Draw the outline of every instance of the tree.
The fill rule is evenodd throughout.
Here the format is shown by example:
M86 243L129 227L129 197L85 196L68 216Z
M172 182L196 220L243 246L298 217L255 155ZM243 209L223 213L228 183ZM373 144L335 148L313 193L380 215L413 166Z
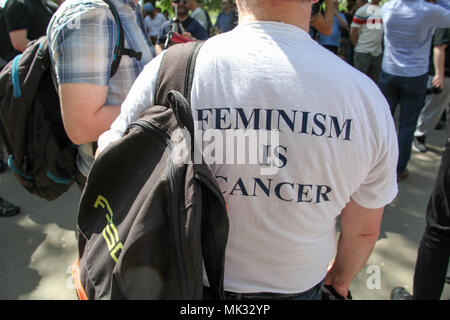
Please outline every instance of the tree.
M205 9L209 11L216 11L221 9L221 0L203 0L204 6ZM160 7L164 10L169 10L171 5L171 1L173 0L159 0L161 1L157 1ZM153 2L155 1L146 0L144 2Z

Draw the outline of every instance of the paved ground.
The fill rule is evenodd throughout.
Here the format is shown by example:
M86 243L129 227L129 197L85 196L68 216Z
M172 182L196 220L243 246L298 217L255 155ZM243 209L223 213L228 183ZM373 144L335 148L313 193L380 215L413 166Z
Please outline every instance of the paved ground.
M71 265L77 255L77 243L75 238L76 214L80 190L75 186L57 200L49 202L29 194L18 184L11 172L8 171L0 175L0 196L20 206L23 212L15 217L0 218L0 299L76 299L70 274ZM424 212L440 162L440 158L446 138L446 130L435 131L428 139L432 149L425 154L414 152L409 167L411 175L409 179L399 184L400 191L394 202L386 208L380 238L367 265L356 278L351 287L355 299L380 300L389 299L391 289L396 286L404 286L411 291L418 245L425 226ZM450 290L447 286L443 295L445 299L450 299Z

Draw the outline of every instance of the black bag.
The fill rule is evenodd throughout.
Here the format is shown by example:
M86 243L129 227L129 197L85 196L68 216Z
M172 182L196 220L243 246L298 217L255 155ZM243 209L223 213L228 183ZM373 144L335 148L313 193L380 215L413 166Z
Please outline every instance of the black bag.
M61 117L60 104L50 58L47 38L43 36L29 44L23 54L17 56L3 68L0 74L0 137L9 155L8 164L15 174L20 183L31 193L39 196L48 200L53 200L69 189L74 181L76 170L76 158L77 150L66 135ZM119 66L122 55L128 55L140 60L142 53L124 48L123 29L115 7L107 0L104 1L109 5L117 24L119 37L116 44L114 59L111 66L111 78L115 73Z
M79 299L203 299L203 262L214 299L224 298L223 282L225 251L229 228L225 202L208 165L173 161L172 155L175 149L173 134L177 129L187 128L193 138L193 121L189 103L184 97L190 99L193 71L199 44L194 42L170 47L163 58L156 87L155 104L141 115L138 121L131 124L123 137L106 148L95 161L89 175L81 200L78 213L79 257L74 266L73 273Z
M9 156L8 164L15 174L20 183L31 193L51 201L69 189L73 181L76 167L75 163L76 149L67 137L61 118L59 100L51 75L51 65L47 39L42 37L29 45L22 55L17 56L0 72L0 136Z

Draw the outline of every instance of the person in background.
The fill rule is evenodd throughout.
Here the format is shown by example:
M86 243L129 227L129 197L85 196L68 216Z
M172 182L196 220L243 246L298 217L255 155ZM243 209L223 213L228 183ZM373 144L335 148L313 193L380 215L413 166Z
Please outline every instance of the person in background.
M361 7L356 11L351 24L350 35L350 39L354 47L354 55L353 66L370 77L376 84L378 81L379 75L381 68L382 56L383 50L382 46L383 36L383 27L381 18L379 12L380 11L379 4L382 0L372 0L371 2Z
M186 0L180 0L178 1L172 1L172 7L175 8L176 7L177 16L173 19L168 21L161 27L155 47L158 56L165 48L168 36L174 30L179 34L193 41L198 40L205 40L209 38L209 35L207 31L198 21L189 16L188 1Z
M450 28L445 29L437 29L434 34L433 39L433 46L430 67L430 73L427 87L432 89L425 99L425 104L420 113L414 135L413 145L419 152L427 152L426 141L426 137L438 124L442 116L449 105L450 101Z
M47 27L52 16L58 8L56 4L48 0L8 0L4 8L4 16L8 33L13 47L16 51L23 52L30 41L37 39L46 34Z
M95 145L99 135L109 128L111 124L120 112L120 107L133 83L148 62L155 56L154 49L149 40L145 30L140 6L137 1L121 0L110 0L118 12L124 32L124 41L127 47L133 54L122 56L116 73L111 78L111 67L114 57L114 51L118 29L115 19L107 3L102 0L71 0L63 3L53 17L49 25L47 32L51 57L57 80L64 127L68 136L74 144L78 146L77 169L76 180L80 188L84 187L88 175L94 161Z
M325 35L319 32L319 43L332 52L338 56L338 51L340 46L341 36L341 30L346 28L349 26L343 13L339 12L339 4L338 0L334 0L333 7L334 13L332 35Z
M25 50L29 42L38 38L46 34L46 30L50 20L58 7L56 4L50 1L32 0L9 0L2 3L2 22L6 30L2 28L3 36L10 36L5 43L5 47L1 48L2 57L6 63L11 60L18 54ZM0 216L4 217L13 216L21 212L19 207L1 198L0 199ZM4 172L6 168L3 161L3 146L0 145L0 158L1 156L0 172Z
M167 21L164 15L158 12L154 7L152 3L146 3L143 8L143 12L145 28L148 35L151 40L152 44L155 44L160 30L164 23Z
M429 69L429 61L433 31L437 28L450 28L450 3L446 1L440 1L436 5L423 0L390 0L383 5L380 10L382 22L384 27L384 50L381 70L379 80L379 85L390 106L393 117L397 108L400 104L400 112L398 133L399 155L397 170L398 182L406 179L409 174L407 167L411 154L413 140L418 118L424 103Z
M207 26L206 28L209 34L209 36L213 36L215 33L214 27L212 24L212 22L210 16L208 12L203 6L203 0L197 0L197 2L200 8L203 9L204 13L205 13L207 22Z
M190 16L195 19L206 29L208 28L208 22L207 17L205 12L200 6L198 1L196 0L188 0L188 7L191 12Z
M215 25L215 29L218 34L230 31L236 27L237 23L237 14L233 7L234 5L233 0L222 0L221 4L222 8L222 10L217 19Z
M441 163L431 195L428 204L426 212L426 227L419 246L415 268L413 282L413 292L412 296L404 287L396 287L391 292L391 300L439 300L442 294L445 284L450 255L450 209L449 205L450 201L450 140L448 138L442 158Z

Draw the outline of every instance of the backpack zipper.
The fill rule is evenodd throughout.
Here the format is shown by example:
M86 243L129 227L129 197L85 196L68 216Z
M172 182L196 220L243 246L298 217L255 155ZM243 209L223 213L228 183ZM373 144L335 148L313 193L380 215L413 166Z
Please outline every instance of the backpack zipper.
M170 160L167 172L168 172L169 190L169 208L172 213L172 227L174 234L174 242L176 253L176 257L180 257L182 269L177 271L179 284L182 284L181 289L181 299L185 299L188 298L188 288L186 272L186 260L184 246L182 239L180 236L181 227L180 218L180 212L182 212L178 206L178 189L177 182L175 178L177 169ZM170 150L173 150L174 144L169 135L159 127L148 121L144 120L139 120L132 123L129 127L127 133L131 127L137 127L141 128L143 132L148 134L153 133L163 141Z

